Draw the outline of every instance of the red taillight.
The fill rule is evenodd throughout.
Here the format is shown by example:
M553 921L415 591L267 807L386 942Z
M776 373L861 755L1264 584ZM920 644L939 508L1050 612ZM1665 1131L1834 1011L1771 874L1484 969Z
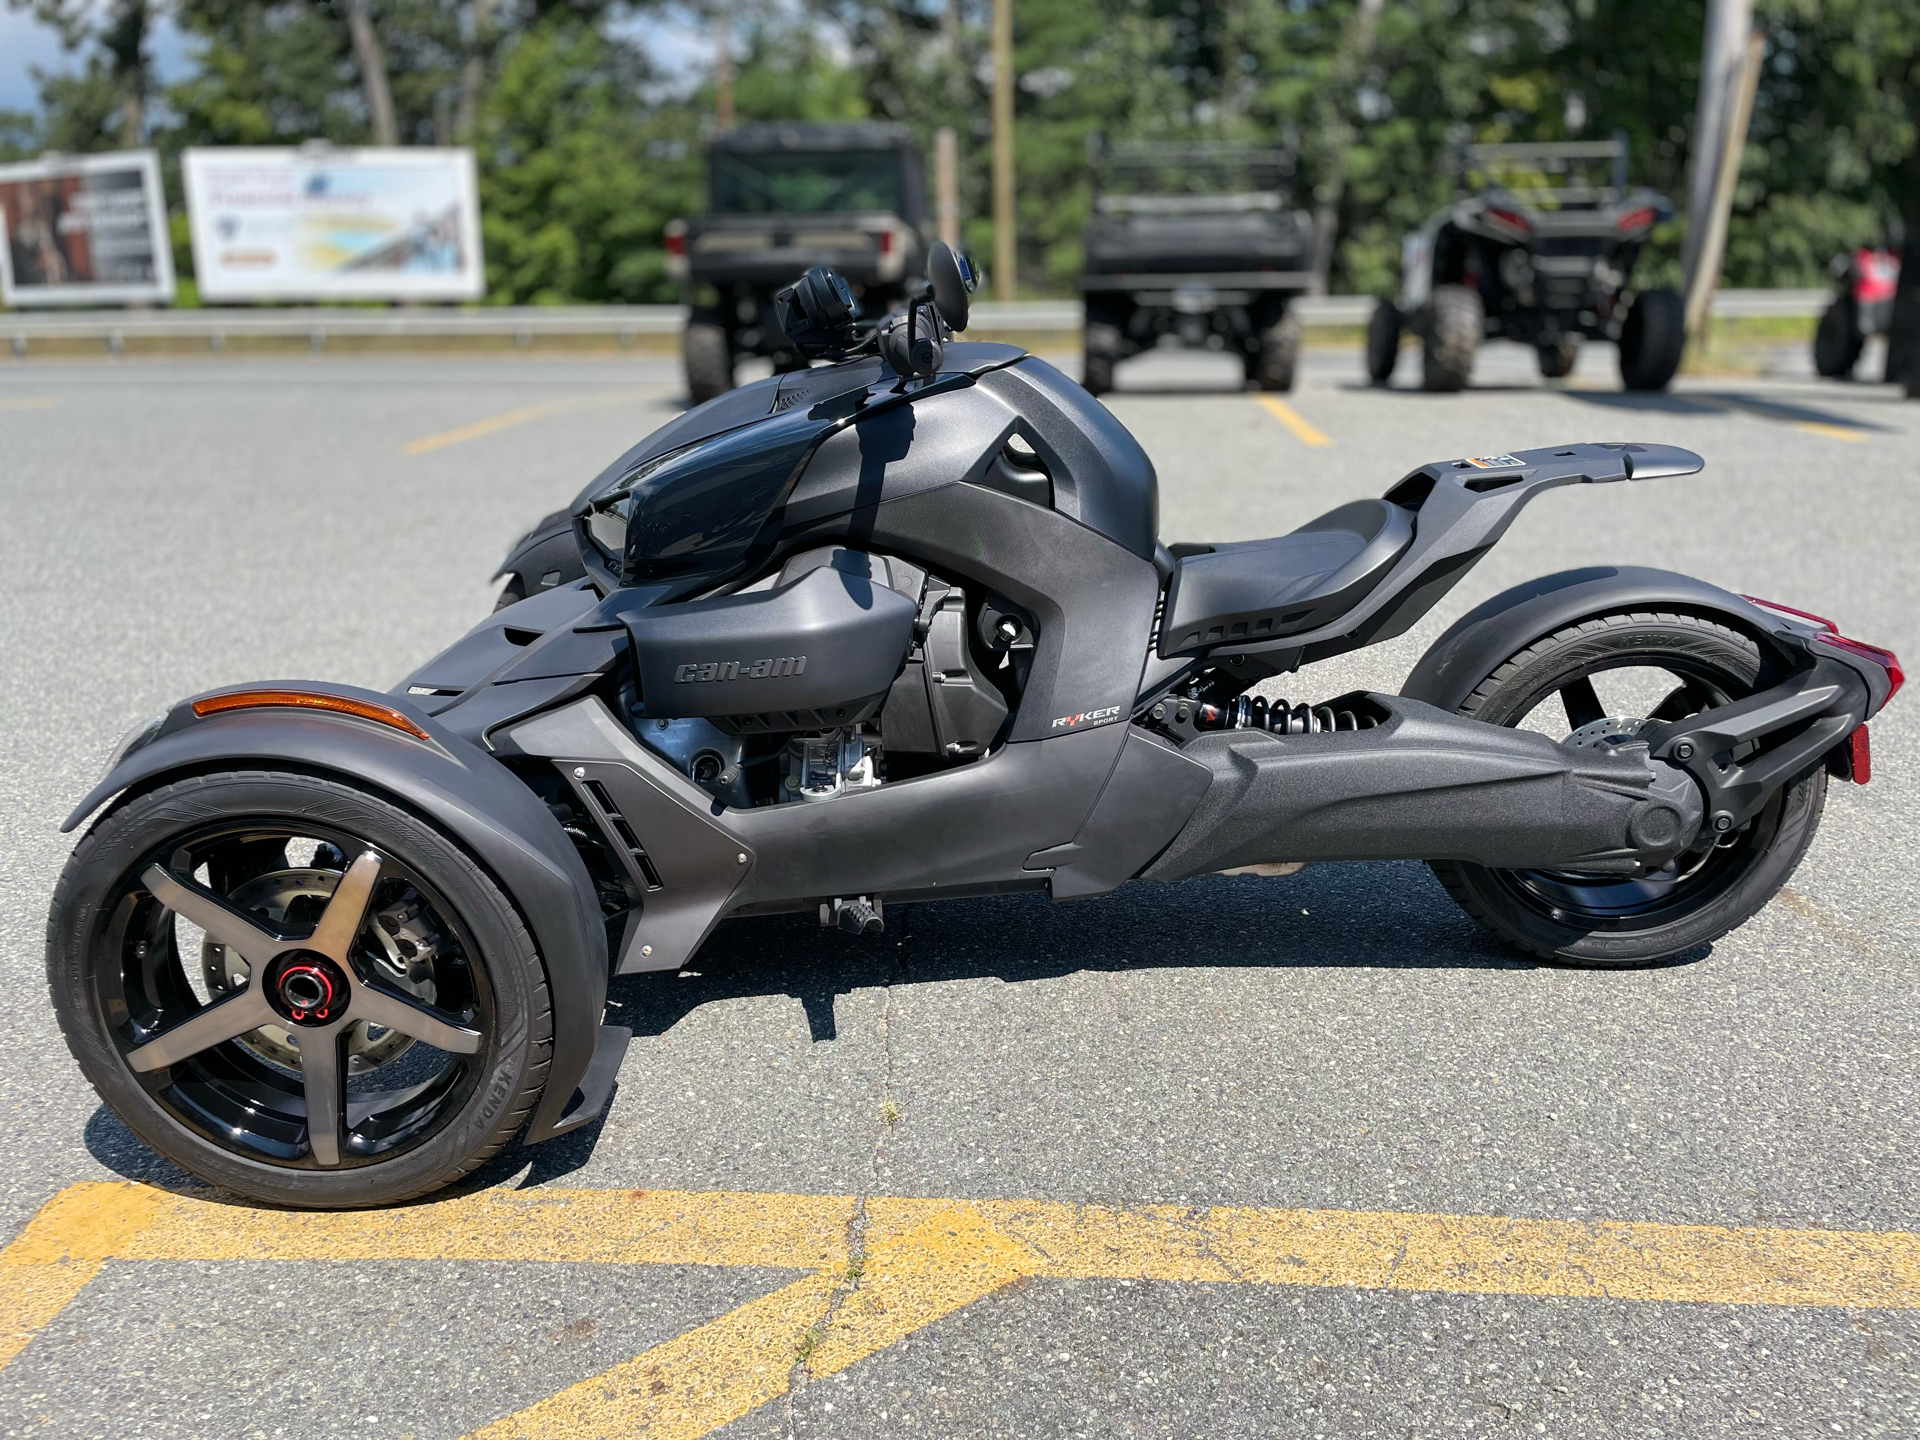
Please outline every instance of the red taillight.
M1628 233L1642 228L1651 224L1656 216L1654 210L1648 206L1621 215L1616 221L1616 230L1622 233Z
M890 230L882 230L878 236L878 252L883 257L890 256L893 250L895 242L894 233Z
M1524 216L1514 211L1497 207L1489 207L1487 214L1489 218L1522 232L1530 231L1530 223Z
M1884 704L1892 699L1904 683L1904 673L1896 655L1889 650L1842 636L1835 623L1825 618L1790 606L1749 595L1743 595L1749 602L1778 612L1795 616L1818 625L1828 632L1825 638L1827 643L1879 665L1887 674L1889 686Z
M1863 723L1850 732L1846 743L1847 747L1850 776L1854 783L1863 785L1869 783L1871 776L1871 762L1868 726Z

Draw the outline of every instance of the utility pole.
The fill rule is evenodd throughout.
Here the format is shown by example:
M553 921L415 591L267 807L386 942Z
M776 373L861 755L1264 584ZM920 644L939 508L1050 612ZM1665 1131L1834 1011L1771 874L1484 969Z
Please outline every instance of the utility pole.
M958 249L960 244L957 172L957 134L952 127L940 127L934 133L935 205L939 239L951 248Z
M1687 337L1701 343L1706 339L1713 295L1723 265L1732 205L1764 54L1764 43L1762 35L1754 32L1747 37L1742 62L1726 99L1727 111L1721 130L1720 154L1708 206L1692 256L1693 263L1685 297L1684 326Z
M731 0L721 0L716 13L717 23L715 73L716 97L716 126L722 132L729 131L735 124L734 89L734 70L731 52Z
M1687 226L1683 241L1682 259L1685 293L1692 295L1710 225L1714 196L1737 84L1745 64L1752 23L1752 0L1708 0L1687 186Z
M997 300L1012 301L1016 295L1013 36L1012 0L992 0L992 26L993 89L992 102L992 200L994 227L994 287Z

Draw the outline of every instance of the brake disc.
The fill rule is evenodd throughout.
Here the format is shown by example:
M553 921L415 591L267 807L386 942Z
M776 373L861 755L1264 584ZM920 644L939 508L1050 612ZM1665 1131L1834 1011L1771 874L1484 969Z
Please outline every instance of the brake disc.
M435 1002L434 964L444 940L411 886L402 899L377 911L359 946L357 958L370 965L382 983L430 1004ZM262 915L282 932L314 925L341 878L336 871L300 868L272 872L243 883L227 898L235 907ZM348 1074L362 1074L394 1061L413 1045L411 1037L362 1021L345 1031ZM248 984L249 968L242 958L209 937L203 944L201 959L204 981L215 998ZM240 1037L237 1042L265 1060L290 1069L300 1069L298 1042L286 1028L276 1024L261 1027Z

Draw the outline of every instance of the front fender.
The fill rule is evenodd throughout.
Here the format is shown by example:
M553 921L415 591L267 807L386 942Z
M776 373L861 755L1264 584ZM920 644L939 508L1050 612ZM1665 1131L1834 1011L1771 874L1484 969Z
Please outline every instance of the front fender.
M434 821L474 854L502 886L528 923L547 973L553 1014L553 1057L548 1084L526 1134L528 1144L548 1138L593 1117L565 1113L599 1043L608 972L606 934L591 880L578 854L547 807L499 761L443 727L403 698L339 685L301 682L260 687L338 696L400 711L430 736L424 741L382 724L319 711L275 707L232 710L199 718L186 700L167 714L144 743L126 752L61 827L70 832L112 795L161 783L175 773L284 762L327 772L383 793Z
M1582 620L1624 608L1649 608L1706 616L1748 634L1785 665L1795 664L1797 647L1782 635L1797 628L1777 615L1717 586L1677 573L1638 567L1594 567L1541 577L1494 596L1460 618L1423 655L1402 687L1401 694L1454 712L1495 668L1531 641Z

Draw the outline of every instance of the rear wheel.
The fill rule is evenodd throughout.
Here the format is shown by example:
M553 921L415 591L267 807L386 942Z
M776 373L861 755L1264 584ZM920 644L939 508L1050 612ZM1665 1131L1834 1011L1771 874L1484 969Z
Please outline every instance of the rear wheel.
M1720 938L1759 911L1789 878L1814 837L1824 804L1827 773L1820 766L1777 792L1754 820L1726 835L1709 835L1662 870L1638 878L1555 871L1499 870L1458 862L1434 862L1431 867L1455 900L1481 925L1522 950L1555 962L1602 969L1651 964ZM1600 721L1671 720L1743 698L1764 683L1762 653L1751 638L1709 620L1691 615L1635 612L1606 615L1557 631L1525 647L1494 670L1459 708L1459 713L1495 724L1543 731L1558 738Z
M1852 296L1836 297L1823 314L1816 331L1813 353L1817 373L1825 378L1852 379L1865 343L1865 337L1860 329L1858 307Z
M1117 327L1100 323L1090 323L1085 326L1083 345L1083 385L1092 395L1109 393L1114 387L1115 366L1123 346L1123 339Z
M1398 308L1391 300L1381 300L1369 321L1366 338L1366 365L1369 378L1376 386L1389 384L1397 364L1400 341L1404 320Z
M695 320L687 325L683 338L683 357L690 400L697 406L735 387L734 362L725 328L717 324Z
M1298 316L1289 309L1280 319L1261 333L1253 377L1258 388L1264 391L1287 392L1294 387L1301 339L1301 326Z
M1423 349L1423 388L1435 392L1456 392L1468 386L1484 328L1484 308L1478 293L1461 285L1436 286L1430 299Z
M271 1204L327 1209L388 1204L433 1191L468 1173L513 1137L539 1097L548 1071L552 1029L544 971L529 935L509 900L467 853L424 820L352 785L304 773L256 771L197 775L139 794L109 811L78 844L61 877L49 919L48 978L53 1003L71 1052L110 1109L156 1152L201 1179Z
M1542 345L1537 348L1537 355L1541 376L1551 379L1564 378L1572 373L1578 361L1579 343L1577 337L1563 336L1554 343Z
M1677 293L1667 288L1644 291L1635 298L1624 323L1619 340L1620 371L1624 388L1633 391L1664 391L1681 364L1686 340L1683 302Z

